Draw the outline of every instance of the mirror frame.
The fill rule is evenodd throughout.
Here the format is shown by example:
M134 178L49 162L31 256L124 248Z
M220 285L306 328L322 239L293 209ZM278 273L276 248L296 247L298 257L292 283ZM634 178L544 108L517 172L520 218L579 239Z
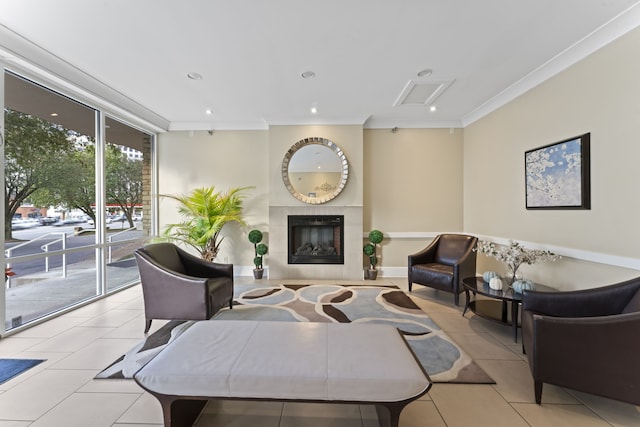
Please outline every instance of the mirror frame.
M349 167L347 159L342 149L333 142L325 138L317 137L310 137L297 141L285 154L282 164L282 178L285 186L290 193L297 199L305 203L312 204L321 204L326 203L335 198L343 191L348 179ZM341 174L340 183L333 192L321 197L310 197L299 192L294 188L289 179L289 165L294 154L303 147L309 146L314 144L327 147L333 151L341 163Z

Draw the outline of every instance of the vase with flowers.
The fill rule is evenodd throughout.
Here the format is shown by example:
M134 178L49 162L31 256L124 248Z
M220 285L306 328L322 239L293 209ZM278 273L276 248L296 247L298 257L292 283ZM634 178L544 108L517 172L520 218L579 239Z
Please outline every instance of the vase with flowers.
M506 263L510 278L509 283L510 287L516 281L517 271L522 264L534 264L539 262L552 261L556 261L562 257L548 250L534 249L528 249L524 247L518 242L513 240L509 240L509 245L498 247L492 242L484 241L480 241L476 248L477 252L493 257L500 261Z

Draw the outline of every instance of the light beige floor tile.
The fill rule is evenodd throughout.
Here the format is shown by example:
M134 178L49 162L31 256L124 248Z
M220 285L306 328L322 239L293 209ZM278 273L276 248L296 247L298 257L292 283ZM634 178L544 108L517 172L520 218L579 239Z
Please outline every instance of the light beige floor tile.
M512 352L520 359L527 362L528 360L526 355L523 351L522 345L520 341L519 343L516 343L505 345L506 349L507 348Z
M50 338L55 336L76 326L85 320L83 318L64 316L52 319L20 332L19 335L22 338L32 337L33 338Z
M450 337L475 360L485 359L506 360L522 360L507 348L506 348L487 333L470 333L446 332Z
M434 320L444 331L448 333L452 332L467 333L467 334L476 332L472 329L472 325L468 318L462 316L460 312L448 311L447 312L441 311L426 311L430 318Z
M110 427L121 415L139 396L134 394L110 393L74 393L36 421L29 427L45 427L54 426L77 427Z
M144 330L145 326L145 318L142 312L139 315L133 318L128 322L121 326L113 329L108 333L103 336L106 338L135 338L141 340L145 338ZM150 331L151 334L154 331Z
M400 418L400 425L403 427L446 427L446 424L439 413L436 407L432 401L422 401L418 400L411 403L402 411Z
M454 295L451 293L440 291L429 287L413 284L412 290L409 295L426 301L430 301L439 304L440 306L439 310L450 309L455 309L461 313L464 302L463 295L461 298L460 306L454 306ZM408 284L406 288L400 288L406 290L408 293Z
M78 392L94 393L135 393L142 394L144 391L134 380L130 379L93 379L78 389Z
M56 370L47 369L10 389L0 395L0 413L5 420L30 420L34 421L43 415L69 396L82 385L91 379L95 372L79 370L74 371Z
M522 418L497 392L493 387L485 385L439 384L429 392L436 407L448 427L488 426L495 427L526 427L527 423Z
M163 417L161 405L157 399L148 393L144 392L142 395L138 396L134 403L117 419L117 423L141 424L145 424L149 423L154 424L163 424Z
M514 409L518 411L531 427L566 427L570 426L581 427L610 427L610 424L601 418L589 409L581 405L541 404L543 405L531 404L517 403L513 405Z
M499 360L477 360L478 365L486 371L497 383L493 386L507 402L535 403L534 387L528 363L523 361ZM576 404L579 402L562 389L545 383L544 388L545 401L552 403Z
M111 302L129 302L137 299L142 297L142 288L140 284L132 286L111 295L107 298Z
M112 328L86 327L81 326L76 327L60 333L40 343L29 348L29 351L46 352L74 352L80 350L112 330Z
M359 404L339 404L317 403L308 403L286 402L283 409L283 416L292 417L303 417L305 416L317 418L354 418L361 419Z
M24 338L20 336L16 335L17 336L11 336L0 339L0 357L6 358L15 357L15 355L20 353L44 341L47 338Z
M224 400L217 400L208 402L195 427L236 427L246 426L267 427L278 427L283 408L283 403L279 402L232 401Z
M624 427L629 426L640 426L640 406L637 406L590 394L568 390L569 393L577 398L577 399L610 423L616 426ZM546 400L546 389L543 392L543 404Z
M362 427L362 420L359 405L347 404L302 403L294 403L286 402L284 406L280 427L308 426L311 427Z
M130 310L138 310L141 312L145 311L144 310L144 301L141 295L128 301L125 301L120 304L116 307L117 309Z
M0 427L27 427L32 423L29 421L10 421L0 420Z
M115 308L122 303L108 297L108 298L101 299L92 303L76 309L65 314L63 317L75 317L88 318L90 319L103 314L110 310Z
M477 331L483 330L504 345L518 345L521 341L521 329L518 327L518 341L515 343L512 326L495 320L484 319L479 316L475 315L472 321L477 328Z
M106 327L111 327L116 328L124 325L140 315L139 310L131 310L111 309L111 310L92 318L81 324L83 326Z
M119 357L139 342L137 339L98 339L76 352L75 352L53 365L54 369L92 369L98 372L108 366Z

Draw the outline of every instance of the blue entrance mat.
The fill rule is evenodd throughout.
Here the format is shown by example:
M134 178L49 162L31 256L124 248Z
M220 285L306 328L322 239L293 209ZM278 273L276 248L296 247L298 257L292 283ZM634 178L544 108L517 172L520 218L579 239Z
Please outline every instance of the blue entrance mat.
M44 361L44 359L0 359L0 384L1 384L9 380Z

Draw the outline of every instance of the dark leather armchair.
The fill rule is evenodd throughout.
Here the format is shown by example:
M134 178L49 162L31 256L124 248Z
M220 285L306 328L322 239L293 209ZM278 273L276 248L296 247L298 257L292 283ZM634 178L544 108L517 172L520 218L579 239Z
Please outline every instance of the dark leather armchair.
M541 404L543 382L634 404L640 406L640 277L600 288L575 291L545 293L526 290L523 296L522 327L523 347L528 359L534 383L535 402Z
M453 293L455 305L459 305L459 295L463 290L461 279L476 276L476 253L474 249L478 241L477 237L460 234L442 234L437 236L426 248L415 254L408 256L408 286L410 292L414 283Z
M145 333L149 331L153 319L190 320L207 320L221 308L227 305L232 309L233 293L233 264L210 263L192 255L171 243L157 243L148 245L135 251L143 293L146 320Z

